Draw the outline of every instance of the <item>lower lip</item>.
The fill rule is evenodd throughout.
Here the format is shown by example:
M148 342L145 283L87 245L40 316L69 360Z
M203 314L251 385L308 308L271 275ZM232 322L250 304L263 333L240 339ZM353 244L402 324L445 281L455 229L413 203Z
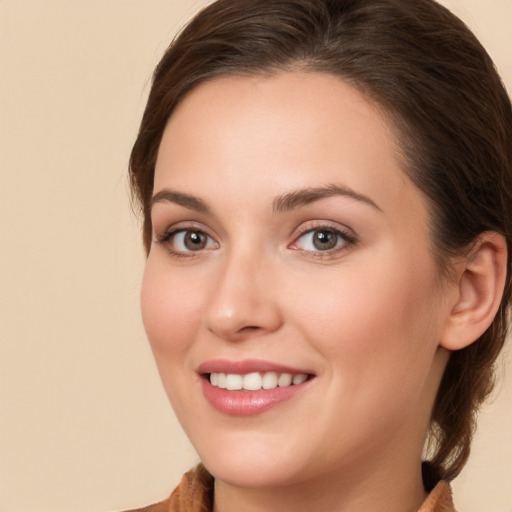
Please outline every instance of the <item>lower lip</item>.
M206 399L215 409L224 414L235 416L250 416L259 414L293 398L302 392L311 380L309 380L301 384L256 391L230 391L211 385L207 379L201 378L203 393Z

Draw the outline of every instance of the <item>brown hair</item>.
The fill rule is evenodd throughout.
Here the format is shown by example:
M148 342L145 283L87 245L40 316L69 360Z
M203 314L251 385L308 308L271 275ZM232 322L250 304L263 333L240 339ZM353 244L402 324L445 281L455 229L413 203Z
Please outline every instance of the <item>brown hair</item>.
M501 304L493 324L474 344L452 354L442 380L432 414L431 430L432 458L425 467L427 488L440 478L453 479L460 471L468 458L477 408L492 390L494 362L504 343L507 329L507 313L511 300L512 216L512 111L510 101L488 54L467 27L446 9L432 0L245 0L219 0L200 12L172 43L155 70L151 91L130 162L132 189L144 216L143 237L146 250L150 250L152 230L149 208L157 152L166 123L178 103L199 83L222 75L259 75L294 69L332 74L346 80L384 108L397 130L404 159L405 172L428 198L431 210L434 253L442 270L446 270L449 255L462 251L482 232L493 229L506 237L508 249L507 279Z

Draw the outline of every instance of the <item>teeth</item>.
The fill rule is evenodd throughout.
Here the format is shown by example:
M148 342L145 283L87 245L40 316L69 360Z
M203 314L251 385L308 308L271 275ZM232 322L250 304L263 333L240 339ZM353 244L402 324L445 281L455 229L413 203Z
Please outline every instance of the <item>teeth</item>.
M229 390L241 390L242 388L242 380L243 380L241 375L233 374L227 374L226 377L226 389Z
M284 373L280 375L278 379L278 386L281 387L286 387L292 384L292 375L288 373Z
M294 385L297 385L302 383L306 381L307 379L307 375L305 374L296 374L295 376L294 374L292 381Z
M226 374L222 373L218 373L220 374L217 374L217 386L220 388L226 389Z
M307 374L297 374L269 372L262 373L258 372L248 373L243 375L239 374L211 373L209 379L211 384L216 387L229 390L238 390L257 391L263 389L273 389L277 387L286 387L292 385L297 385L306 381L308 377Z
M273 372L268 372L263 375L263 377L262 382L263 380L262 387L265 389L272 389L277 387L278 381L278 377L277 373Z
M262 386L262 378L260 373L255 372L253 373L247 374L243 376L243 381L242 385L243 389L248 390L260 390Z

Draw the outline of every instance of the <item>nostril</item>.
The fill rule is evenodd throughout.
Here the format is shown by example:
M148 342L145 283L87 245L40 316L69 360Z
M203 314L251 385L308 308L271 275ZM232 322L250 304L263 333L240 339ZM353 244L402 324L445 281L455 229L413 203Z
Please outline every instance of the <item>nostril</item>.
M259 298L252 293L230 293L226 284L208 307L205 314L204 323L207 330L216 335L227 340L237 341L276 331L281 325L282 319L277 304Z

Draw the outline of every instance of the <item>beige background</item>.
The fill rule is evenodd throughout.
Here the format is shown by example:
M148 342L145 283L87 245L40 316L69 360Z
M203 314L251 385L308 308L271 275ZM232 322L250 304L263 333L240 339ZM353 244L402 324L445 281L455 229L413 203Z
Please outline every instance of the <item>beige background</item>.
M106 512L145 504L164 497L196 458L173 416L160 385L139 317L138 293L143 260L138 225L129 208L126 177L127 159L143 108L152 69L175 31L206 1L180 0L10 0L0 0L0 421L0 512ZM455 484L458 505L463 512L512 512L512 368L510 356L501 363L508 373L496 402L484 410L471 464ZM512 91L512 0L452 0L446 2L480 35Z

